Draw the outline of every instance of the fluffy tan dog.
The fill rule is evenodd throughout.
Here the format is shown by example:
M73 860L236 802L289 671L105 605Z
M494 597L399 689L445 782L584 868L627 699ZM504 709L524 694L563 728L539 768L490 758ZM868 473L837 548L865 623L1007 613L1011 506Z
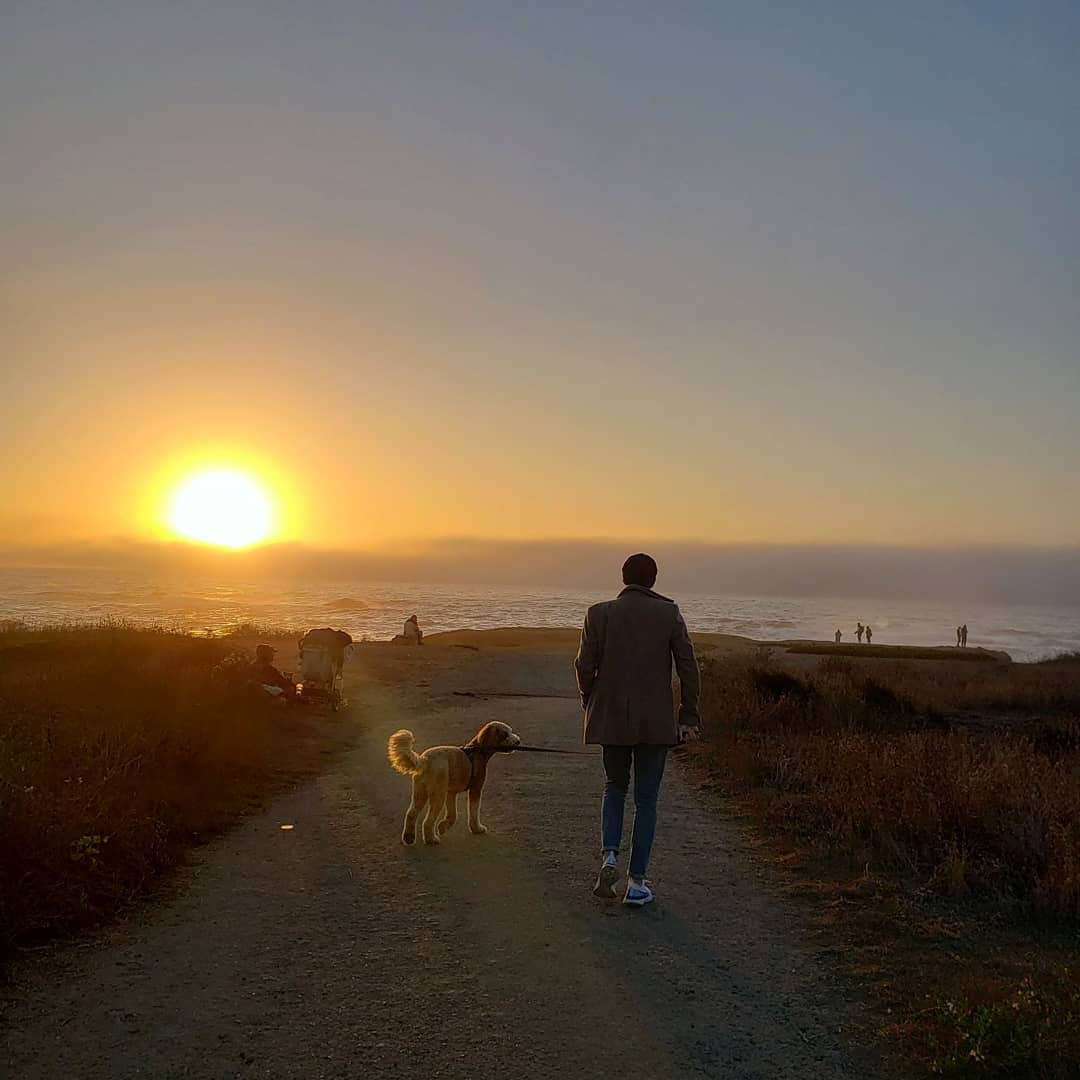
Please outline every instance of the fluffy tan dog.
M404 820L402 843L413 845L416 839L416 820L420 812L427 806L422 831L425 844L438 844L442 836L457 820L457 795L468 791L468 819L470 831L478 835L487 832L479 817L481 800L488 762L493 754L511 751L520 745L520 738L505 723L491 722L483 726L465 747L449 746L432 747L418 755L414 749L414 735L408 730L398 730L389 738L388 755L391 766L398 772L412 777L412 798Z

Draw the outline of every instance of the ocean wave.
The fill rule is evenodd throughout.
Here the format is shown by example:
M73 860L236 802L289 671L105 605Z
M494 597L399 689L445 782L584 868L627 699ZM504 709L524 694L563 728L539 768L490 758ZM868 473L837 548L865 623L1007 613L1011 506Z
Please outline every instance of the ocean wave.
M30 594L35 602L48 601L63 603L85 603L89 602L98 603L120 601L126 601L130 599L130 593L126 591L86 589L56 588L51 587L37 590Z
M330 602L328 606L330 609L338 611L358 611L368 609L369 604L362 600L350 597L341 597Z

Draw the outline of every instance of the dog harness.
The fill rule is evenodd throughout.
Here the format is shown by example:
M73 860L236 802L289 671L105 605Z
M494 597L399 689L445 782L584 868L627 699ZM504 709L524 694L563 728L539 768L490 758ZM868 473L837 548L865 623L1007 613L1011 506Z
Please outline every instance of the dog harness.
M466 790L471 791L475 775L475 763L474 759L477 755L482 756L490 757L490 752L485 751L480 745L467 744L460 747L460 748L466 756L469 763L470 772Z

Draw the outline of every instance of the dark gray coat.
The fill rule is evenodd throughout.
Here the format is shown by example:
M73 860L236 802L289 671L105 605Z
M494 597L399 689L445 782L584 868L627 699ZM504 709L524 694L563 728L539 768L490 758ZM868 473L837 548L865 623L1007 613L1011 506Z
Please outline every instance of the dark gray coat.
M592 606L587 613L574 666L585 715L585 743L605 745L635 745L641 743L670 746L677 744L677 723L673 711L672 660L681 683L681 705L678 723L698 727L699 673L693 646L679 609L673 601L641 586L629 585L615 599Z

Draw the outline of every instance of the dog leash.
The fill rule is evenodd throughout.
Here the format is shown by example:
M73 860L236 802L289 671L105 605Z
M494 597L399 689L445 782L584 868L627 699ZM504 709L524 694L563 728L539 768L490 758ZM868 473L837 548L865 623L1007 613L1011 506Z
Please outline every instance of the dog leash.
M533 752L579 756L600 756L594 752L586 751L519 745L514 747L496 748L488 751L475 747L464 746L460 748L465 752L471 763L472 755L479 752L486 753L493 755L497 753Z
M489 757L497 753L532 752L580 756L600 756L588 751L571 750L518 745L514 747L500 748L488 751L476 746L466 745L459 747L465 754L469 763L469 777L466 789L471 789L472 784L475 773L474 754L485 754Z
M552 748L519 745L515 747L509 748L504 752L519 752L523 751L580 756L599 756L593 752Z

